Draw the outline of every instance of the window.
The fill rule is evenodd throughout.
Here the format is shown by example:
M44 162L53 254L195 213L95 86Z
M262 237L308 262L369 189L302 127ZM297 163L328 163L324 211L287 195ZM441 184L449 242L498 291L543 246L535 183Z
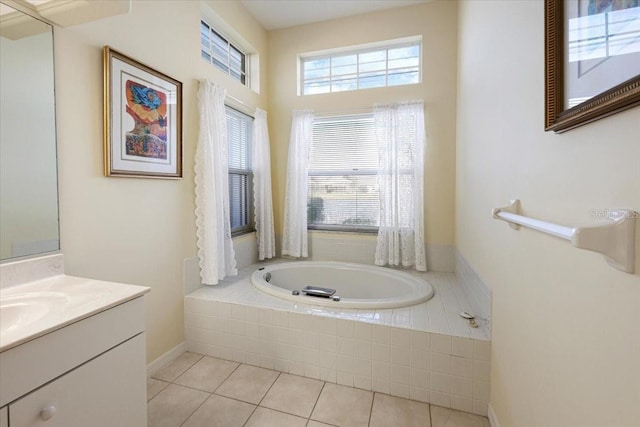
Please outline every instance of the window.
M228 141L229 192L230 204L230 221L232 235L254 230L253 217L253 206L252 191L253 176L251 168L251 149L253 118L227 106L226 110Z
M372 114L362 115L316 118L314 122L312 140L310 148L308 173L309 177L308 196L308 227L312 229L325 229L343 231L376 231L379 224L379 212L380 208L377 178L379 155L375 136L374 119Z
M225 38L209 26L205 21L201 21L201 55L204 60L212 64L218 68L243 84L248 86L247 71L247 63L248 55L232 44Z
M302 95L316 94L419 83L421 71L421 42L417 40L397 43L365 49L358 49L323 55L301 56L301 81Z

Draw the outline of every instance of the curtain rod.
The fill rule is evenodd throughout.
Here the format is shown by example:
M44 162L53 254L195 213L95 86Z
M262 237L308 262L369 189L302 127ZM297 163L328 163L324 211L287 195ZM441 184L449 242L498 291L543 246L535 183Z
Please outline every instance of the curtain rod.
M226 94L225 105L241 113L249 116L255 119L256 107L253 107L230 95ZM227 100L233 101L228 103Z
M343 109L331 111L324 111L315 113L316 116L346 115L353 114L373 113L375 106L392 105L401 104L399 105L406 104L423 103L423 100L419 99L413 100L396 102L381 104L375 104L374 106L354 109Z
M228 94L226 94L226 97L248 108L253 108L239 99L235 97Z

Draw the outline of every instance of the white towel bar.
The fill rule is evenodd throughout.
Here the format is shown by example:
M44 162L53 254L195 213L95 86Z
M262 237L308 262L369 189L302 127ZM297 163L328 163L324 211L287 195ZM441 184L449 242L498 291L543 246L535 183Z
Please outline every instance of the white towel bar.
M520 215L520 200L514 200L506 207L493 209L492 218L507 221L512 228L517 229L523 226L570 241L573 246L603 254L607 262L613 267L628 273L634 273L635 255L635 229L638 212L630 210L613 210L608 212L608 216L613 222L591 227L569 227L555 224Z

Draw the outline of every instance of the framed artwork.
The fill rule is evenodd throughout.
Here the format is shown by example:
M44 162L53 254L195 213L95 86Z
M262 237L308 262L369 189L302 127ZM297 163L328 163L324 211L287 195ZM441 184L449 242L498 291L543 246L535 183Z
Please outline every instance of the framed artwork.
M557 132L563 132L635 106L640 105L640 0L545 0L545 103L545 129Z
M105 46L103 50L104 60L104 164L106 176L153 178L182 178L182 83L172 78Z

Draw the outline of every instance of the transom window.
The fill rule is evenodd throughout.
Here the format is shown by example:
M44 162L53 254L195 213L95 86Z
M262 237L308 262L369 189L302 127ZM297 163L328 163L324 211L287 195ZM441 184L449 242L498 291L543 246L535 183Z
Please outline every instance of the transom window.
M226 110L228 145L228 153L230 214L231 234L240 234L254 229L253 218L253 176L251 162L251 145L253 129L253 118L227 106Z
M345 50L331 54L306 56L301 56L301 89L302 95L316 94L420 83L421 74L421 41L417 41L393 43L384 46L364 49Z
M201 22L201 55L204 60L212 64L218 68L243 84L248 86L247 71L248 56L240 49L231 43L219 33L214 30L203 20Z
M308 171L308 228L313 229L324 229L342 231L378 231L380 205L377 178L379 157L375 134L373 114L360 115L316 118L313 125L312 143L310 147Z

